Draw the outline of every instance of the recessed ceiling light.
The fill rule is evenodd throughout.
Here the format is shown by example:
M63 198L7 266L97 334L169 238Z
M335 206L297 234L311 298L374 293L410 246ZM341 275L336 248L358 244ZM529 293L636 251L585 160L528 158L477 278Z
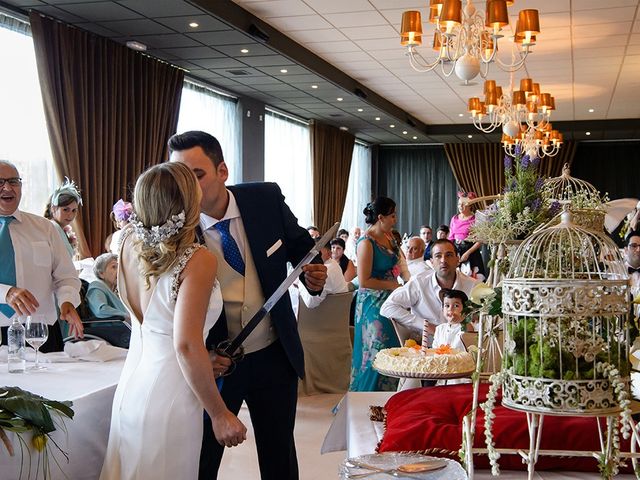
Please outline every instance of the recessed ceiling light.
M240 52L244 54L249 53L249 50L245 48L241 49Z
M344 100L343 99L342 97L338 97L337 100L338 101L340 102Z
M286 69L281 69L280 72L282 73L286 73L289 71Z
M470 139L473 138L473 135L468 135L469 140Z
M401 132L405 135L409 132L406 131Z
M340 126L339 129L342 131L348 131L348 127L344 126Z
M592 132L588 131L584 133L588 136L592 135L591 134L591 133Z
M588 109L588 111L589 113L593 113L595 111L593 110L595 109L592 108Z
M312 90L313 89L317 89L318 87L318 85L311 85Z
M389 128L395 128L395 125L393 124L388 125L391 127Z
M200 27L198 26L200 25L196 22L191 22L190 24L189 22L189 27L194 28Z
M362 108L358 108L357 111L359 112L363 112L363 109Z
M413 136L412 139L417 140L418 137L417 136Z
M376 122L377 121L380 121L382 119L379 117L375 117Z
M463 117L465 115L463 113L459 113L458 115L459 117Z
M126 41L126 46L131 49L138 51L144 51L148 50L146 45L136 41Z

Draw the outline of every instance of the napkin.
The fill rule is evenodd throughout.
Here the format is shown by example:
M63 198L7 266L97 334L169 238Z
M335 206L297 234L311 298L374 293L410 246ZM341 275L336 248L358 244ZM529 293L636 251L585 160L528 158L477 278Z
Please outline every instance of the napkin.
M112 346L101 340L86 340L88 341L70 342L65 343L64 353L70 357L78 360L104 362L112 360L126 358L128 350L123 348Z

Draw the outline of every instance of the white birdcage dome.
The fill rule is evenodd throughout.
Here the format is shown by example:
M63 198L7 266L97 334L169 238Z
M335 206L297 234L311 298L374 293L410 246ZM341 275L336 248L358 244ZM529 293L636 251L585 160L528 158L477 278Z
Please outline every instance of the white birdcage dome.
M630 304L628 275L621 255L615 244L603 234L573 223L571 213L565 209L559 223L533 233L515 252L509 271L503 282L503 316L505 323L505 353L504 360L505 378L503 404L520 410L557 414L579 414L600 415L618 411L619 407L611 382L603 376L604 367L612 365L628 384L629 366L629 349L628 317Z

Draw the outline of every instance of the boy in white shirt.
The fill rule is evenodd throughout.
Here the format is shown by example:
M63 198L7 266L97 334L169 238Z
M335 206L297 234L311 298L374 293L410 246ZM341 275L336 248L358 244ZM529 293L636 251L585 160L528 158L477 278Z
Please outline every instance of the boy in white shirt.
M443 305L443 312L446 322L436 326L433 343L433 348L437 348L443 345L448 345L452 348L461 351L466 351L465 347L462 341L462 335L465 330L462 324L463 318L462 314L464 305L468 298L466 294L461 290L449 289L442 289L441 293Z

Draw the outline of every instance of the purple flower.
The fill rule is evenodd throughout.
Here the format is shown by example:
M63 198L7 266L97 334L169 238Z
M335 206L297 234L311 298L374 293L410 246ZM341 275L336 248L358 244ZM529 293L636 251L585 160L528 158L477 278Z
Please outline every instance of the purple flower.
M552 203L549 208L549 213L553 216L557 214L561 209L561 204L557 200L553 202Z
M505 155L504 160L504 166L506 170L511 170L513 162L511 157L507 155Z
M536 156L535 156L531 159L530 163L533 167L537 167L540 162L540 158Z
M533 200L531 204L531 210L534 212L538 211L541 206L542 202L540 198L537 198Z
M525 154L521 159L521 166L526 169L529 166L530 162L530 158L528 154Z
M539 177L536 181L534 187L536 191L540 190L544 184L544 182L543 178Z
M515 155L518 156L522 153L522 149L520 145L521 144L516 144L515 149Z

